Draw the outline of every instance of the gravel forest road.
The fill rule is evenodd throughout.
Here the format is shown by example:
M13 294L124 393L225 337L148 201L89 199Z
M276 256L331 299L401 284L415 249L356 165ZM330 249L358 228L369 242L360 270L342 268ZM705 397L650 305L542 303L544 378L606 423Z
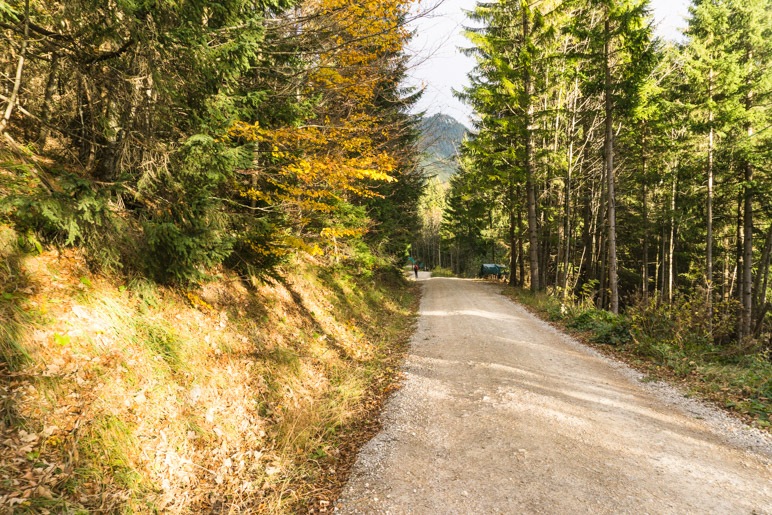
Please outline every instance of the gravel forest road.
M383 430L362 449L348 483L335 507L339 513L444 514L492 513L533 514L600 513L678 513L772 514L772 438L662 384L648 382L626 366L604 357L539 320L501 294L498 286L477 281L431 277L422 272L423 292L419 321L406 364L404 386L388 400L382 418Z

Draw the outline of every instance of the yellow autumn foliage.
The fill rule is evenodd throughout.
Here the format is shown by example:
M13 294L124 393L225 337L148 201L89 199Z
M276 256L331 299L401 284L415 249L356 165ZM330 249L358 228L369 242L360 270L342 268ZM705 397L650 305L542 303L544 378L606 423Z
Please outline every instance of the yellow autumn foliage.
M329 225L340 205L361 198L379 197L375 190L379 184L395 181L393 174L400 159L379 147L379 142L389 139L391 128L377 117L378 109L375 104L378 84L388 77L390 60L398 55L410 35L403 25L410 1L398 0L374 0L359 2L348 0L312 0L302 5L304 23L299 25L299 38L306 34L325 34L324 43L309 61L307 75L299 95L320 99L313 115L301 125L265 126L253 121L237 121L226 134L232 141L253 144L256 150L252 168L241 172L253 179L242 186L238 196L260 206L279 207L297 225L304 241L285 242L290 247L314 252L318 248L304 239L321 238L322 242L333 239L360 238L366 231L361 228L323 228L316 232L304 230L314 216L324 214L323 225Z

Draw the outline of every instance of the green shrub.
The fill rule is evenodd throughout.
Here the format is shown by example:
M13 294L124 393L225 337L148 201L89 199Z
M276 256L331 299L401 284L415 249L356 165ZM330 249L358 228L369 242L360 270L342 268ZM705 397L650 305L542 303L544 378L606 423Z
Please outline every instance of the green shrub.
M567 322L567 326L576 329L592 333L591 339L596 342L614 345L619 345L627 343L631 340L629 319L622 315L616 315L607 311L594 308L589 308L582 311Z
M165 282L189 283L199 281L206 277L205 270L221 263L231 252L232 244L219 223L212 217L186 216L187 207L178 206L165 216L146 223L144 227L148 245L153 255L151 269L158 280Z
M552 321L563 321L571 319L577 310L577 307L563 301L558 297L550 294L539 301L545 311L549 320Z
M198 135L190 138L174 157L169 169L140 184L141 194L147 199L148 209L144 229L148 246L152 256L149 264L156 279L166 282L186 283L199 281L206 277L206 270L223 262L231 253L234 239L229 230L229 219L224 210L222 198L226 195L221 191L241 155L208 136Z
M667 344L670 348L678 350L679 355L716 354L721 350L718 345L722 342L727 343L733 339L736 325L736 315L738 308L736 301L728 301L714 302L712 321L709 314L706 291L698 287L691 293L677 296L672 305L653 299L638 302L628 308L627 313L631 322L631 331L637 342L652 340Z
M584 331L592 331L596 325L596 319L598 316L595 310L587 310L580 313L567 323L568 327Z
M360 239L356 239L350 243L351 249L351 258L348 260L352 266L352 269L362 276L368 278L372 277L374 270L380 266L386 265L384 260L375 255L367 245Z
M106 269L113 269L122 267L120 251L123 246L120 239L127 232L121 219L112 212L111 204L118 190L98 189L90 182L72 174L63 174L57 177L55 191L45 188L30 174L28 179L37 185L25 191L17 190L0 201L0 216L9 222L20 235L20 243L30 251L43 249L38 241L57 245L82 247L93 264Z

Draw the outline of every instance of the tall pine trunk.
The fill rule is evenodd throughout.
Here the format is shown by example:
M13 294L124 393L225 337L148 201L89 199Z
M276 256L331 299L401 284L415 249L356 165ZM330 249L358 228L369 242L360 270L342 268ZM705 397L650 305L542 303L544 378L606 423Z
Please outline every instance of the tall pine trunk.
M743 166L745 182L743 200L743 242L741 291L742 305L742 311L740 333L741 339L751 335L753 305L752 290L752 259L753 251L752 238L753 226L752 193L753 169L750 163L746 161Z
M516 237L517 233L515 224L517 223L515 201L515 188L514 181L510 174L508 189L509 225L510 260L509 266L510 272L508 284L513 287L517 285L516 277L517 255L517 244Z
M752 269L753 247L753 208L752 204L754 191L753 184L754 172L749 155L744 155L743 160L744 181L743 192L743 262L741 286L742 311L740 333L740 339L751 336L753 311L753 284ZM753 106L753 91L749 86L745 99L745 107L746 113L750 112ZM753 54L749 51L746 57L749 69L747 82L749 82L752 70ZM748 138L753 137L753 127L749 121L746 125L746 133Z
M536 205L536 199L533 163L533 137L532 133L533 113L534 109L532 103L533 87L530 66L523 65L523 78L524 90L521 103L525 114L524 125L525 148L524 163L526 178L529 242L530 285L531 291L535 292L541 289L539 261L539 244ZM524 43L529 40L530 36L528 5L524 5L521 9L522 13L522 34Z
M573 182L573 172L578 160L575 155L575 139L577 123L577 101L579 97L579 89L578 78L574 78L572 93L569 98L568 107L571 114L570 121L566 126L566 136L569 142L567 152L567 169L565 189L565 197L564 214L565 218L564 235L565 240L564 247L562 287L564 300L568 298L570 276L573 271L572 262L572 249L575 244L572 237L574 229L572 201L576 201Z
M644 132L642 151L642 222L643 228L642 257L642 279L641 283L642 287L642 298L644 302L648 302L649 284L649 237L648 188L647 180L648 166L646 159L646 141Z
M518 259L519 279L518 286L523 287L525 283L525 260L523 227L522 212L521 206L518 206L517 215L518 239ZM518 187L517 196L521 197L522 192L521 187Z
M757 274L753 286L753 298L754 314L753 312L754 337L758 337L764 317L768 309L766 298L766 289L768 284L768 280L770 260L770 255L772 252L772 224L770 224L766 235L764 247L761 257L759 261Z
M675 282L675 266L674 262L675 248L676 222L675 216L676 210L677 178L677 166L674 170L674 176L672 182L670 204L670 229L668 241L668 251L667 264L668 268L667 279L667 295L668 303L672 306L674 296Z
M607 236L608 270L608 282L610 297L610 311L615 314L619 314L619 301L616 238L616 220L614 175L613 110L610 52L610 23L607 16L604 28L604 72L605 76L604 87L605 126L604 149L604 165L607 182L607 210L608 232Z
M647 138L648 134L648 124L644 121L641 125L641 182L642 230L643 228L642 241L641 274L641 295L644 302L648 301L648 292L649 272L648 268L649 250L649 236L648 175L648 142Z
M713 217L714 147L714 113L711 106L708 117L709 126L707 174L706 227L707 234L706 239L706 298L709 332L712 336L713 303ZM713 70L709 69L708 92L709 103L713 102Z

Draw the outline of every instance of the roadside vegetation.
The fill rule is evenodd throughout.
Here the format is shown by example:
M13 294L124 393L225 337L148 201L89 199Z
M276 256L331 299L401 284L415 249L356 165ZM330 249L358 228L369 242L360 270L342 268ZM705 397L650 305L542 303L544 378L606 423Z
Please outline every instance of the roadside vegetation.
M235 509L268 513L308 512L329 507L359 445L372 433L381 399L399 381L399 365L414 318L417 295L394 269L368 272L348 266L327 268L300 258L285 265L282 277L245 284L235 275L225 274L201 286L182 289L162 286L145 279L93 274L81 253L68 249L21 252L18 233L2 228L2 323L3 381L0 387L0 488L0 504L15 513L172 512L195 513Z
M431 269L432 278L433 277L454 277L455 274L450 269L442 267L438 267Z

